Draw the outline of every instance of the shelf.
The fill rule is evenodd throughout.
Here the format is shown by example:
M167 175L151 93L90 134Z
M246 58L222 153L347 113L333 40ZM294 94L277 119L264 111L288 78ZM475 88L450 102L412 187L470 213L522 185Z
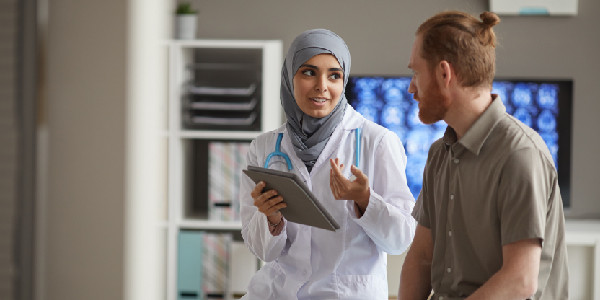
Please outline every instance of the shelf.
M194 130L185 130L175 134L177 136L181 138L196 139L225 139L223 140L232 139L237 139L250 140L255 138L262 133L261 132L251 131L246 132L238 131L222 131L214 130L210 131Z
M241 230L242 226L241 221L222 221L200 220L182 220L178 225L180 229L185 229L208 230Z
M211 95L234 96L251 96L256 90L256 84L252 84L247 87L207 87L195 86L191 85L187 88L190 93L200 95Z
M216 125L227 126L251 126L256 119L256 113L251 113L249 116L240 118L236 117L222 117L200 116L190 116L185 119L188 126Z
M194 48L198 47L203 48L251 48L262 49L266 47L266 45L275 45L280 48L281 46L279 41L267 40L237 40L215 39L210 40L206 39L201 40L171 40L167 41L168 45L183 47L190 47Z
M202 264L213 262L229 264L230 271L237 275L246 274L235 290L228 290L225 299L232 299L232 293L243 293L249 279L258 269L257 261L244 244L241 235L242 221L220 221L237 219L239 206L232 202L231 209L210 210L224 203L214 199L235 199L239 182L232 174L241 174L240 166L245 166L245 157L250 142L262 133L278 128L283 122L279 95L282 54L282 43L278 40L215 40L165 40L169 57L168 127L160 134L167 138L168 148L167 176L168 190L168 218L159 226L166 229L166 300L180 299L182 287L187 277L178 278L187 259L193 260L201 251L192 251L192 258L179 256L189 248L179 246L181 233L209 236L228 236L232 248L247 252L246 257L240 260L236 251L235 271L229 258L224 262L218 257L202 257ZM215 250L219 247L207 242L211 249ZM229 281L230 288L237 286ZM239 268L248 270L240 273ZM239 280L232 277L225 280Z
M569 258L569 268L574 267L569 273L569 282L570 296L572 296L572 291L575 295L574 299L600 299L600 220L589 220L567 219L565 223L565 240L567 245L573 253ZM585 270L577 273L572 270Z
M251 100L247 102L230 102L208 101L191 101L185 106L192 110L220 110L249 111L253 110L256 106L259 101L255 98L251 98Z
M250 70L260 68L257 64L249 63L195 63L187 66L188 69L196 69L217 70Z
M579 220L567 219L565 223L566 240L568 245L579 245L600 246L600 221L596 220Z

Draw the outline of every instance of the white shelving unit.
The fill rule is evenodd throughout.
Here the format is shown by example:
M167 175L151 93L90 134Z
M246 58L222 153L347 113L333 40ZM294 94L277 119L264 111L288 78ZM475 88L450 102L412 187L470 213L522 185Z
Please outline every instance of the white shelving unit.
M218 231L241 231L241 221L216 221L200 217L191 217L186 211L185 194L186 174L185 167L190 165L190 156L186 156L186 145L194 141L228 140L248 142L263 132L277 128L282 124L282 115L279 97L280 81L280 70L282 62L282 42L277 40L192 40L188 41L168 41L169 71L168 128L166 134L168 142L168 211L166 224L167 230L166 283L167 300L178 300L177 284L178 242L178 235L181 230ZM259 125L257 129L248 131L239 128L232 130L217 128L191 128L184 126L185 120L181 117L184 110L183 100L189 88L189 82L193 79L194 71L190 69L190 65L197 64L198 55L204 53L212 53L226 57L230 53L234 53L238 50L242 52L246 50L256 50L261 53L258 65L260 77L260 94L258 116ZM209 69L221 64L203 61L202 64ZM228 290L226 297L230 299L231 295Z
M568 249L569 279L569 299L589 299L600 300L600 220L570 220L566 220L565 238Z

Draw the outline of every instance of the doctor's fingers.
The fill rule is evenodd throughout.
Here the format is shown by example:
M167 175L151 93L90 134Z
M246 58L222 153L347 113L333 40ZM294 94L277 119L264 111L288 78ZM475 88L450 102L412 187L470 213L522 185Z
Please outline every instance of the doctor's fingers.
M341 172L337 171L333 168L332 168L330 172L330 181L335 183L339 186L342 187L347 185L351 183Z
M255 197L253 197L254 199L254 205L258 207L261 206L270 199L278 195L278 192L275 190L269 190L263 193L262 193Z
M263 205L259 206L258 207L259 211L268 216L272 215L276 213L281 209L287 207L287 203L283 202L283 197L279 196L272 198L263 203Z
M344 182L340 182L340 178L338 178L332 174L330 177L330 187L335 199L338 200L343 199L344 196L345 184ZM346 180L344 179L342 178L342 180Z
M255 199L262 194L262 192L266 184L264 181L259 181L254 188L250 193L252 198Z
M341 175L344 168L344 166L343 164L339 164L339 160L337 157L334 161L334 159L330 159L330 162L331 168L336 174L340 174Z

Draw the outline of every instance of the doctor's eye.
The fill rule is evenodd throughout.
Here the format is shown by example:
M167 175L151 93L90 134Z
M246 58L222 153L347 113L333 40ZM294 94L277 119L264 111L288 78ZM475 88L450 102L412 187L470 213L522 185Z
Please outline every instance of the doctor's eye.
M309 76L313 76L315 75L315 71L311 69L307 69L309 68L302 70L301 69L301 73L304 75Z
M332 73L329 77L329 79L331 79L335 80L340 79L342 78L342 74L338 72L334 72L336 73Z

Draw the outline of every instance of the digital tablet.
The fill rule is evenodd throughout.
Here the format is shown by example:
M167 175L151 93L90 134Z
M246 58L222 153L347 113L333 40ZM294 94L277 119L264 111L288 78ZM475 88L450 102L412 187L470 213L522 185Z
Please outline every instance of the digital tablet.
M293 173L253 166L249 166L243 172L256 183L263 181L266 183L265 190L275 189L283 197L283 201L287 204L287 207L280 210L284 217L291 222L307 225L332 231L339 229L339 226L301 179L297 175Z

